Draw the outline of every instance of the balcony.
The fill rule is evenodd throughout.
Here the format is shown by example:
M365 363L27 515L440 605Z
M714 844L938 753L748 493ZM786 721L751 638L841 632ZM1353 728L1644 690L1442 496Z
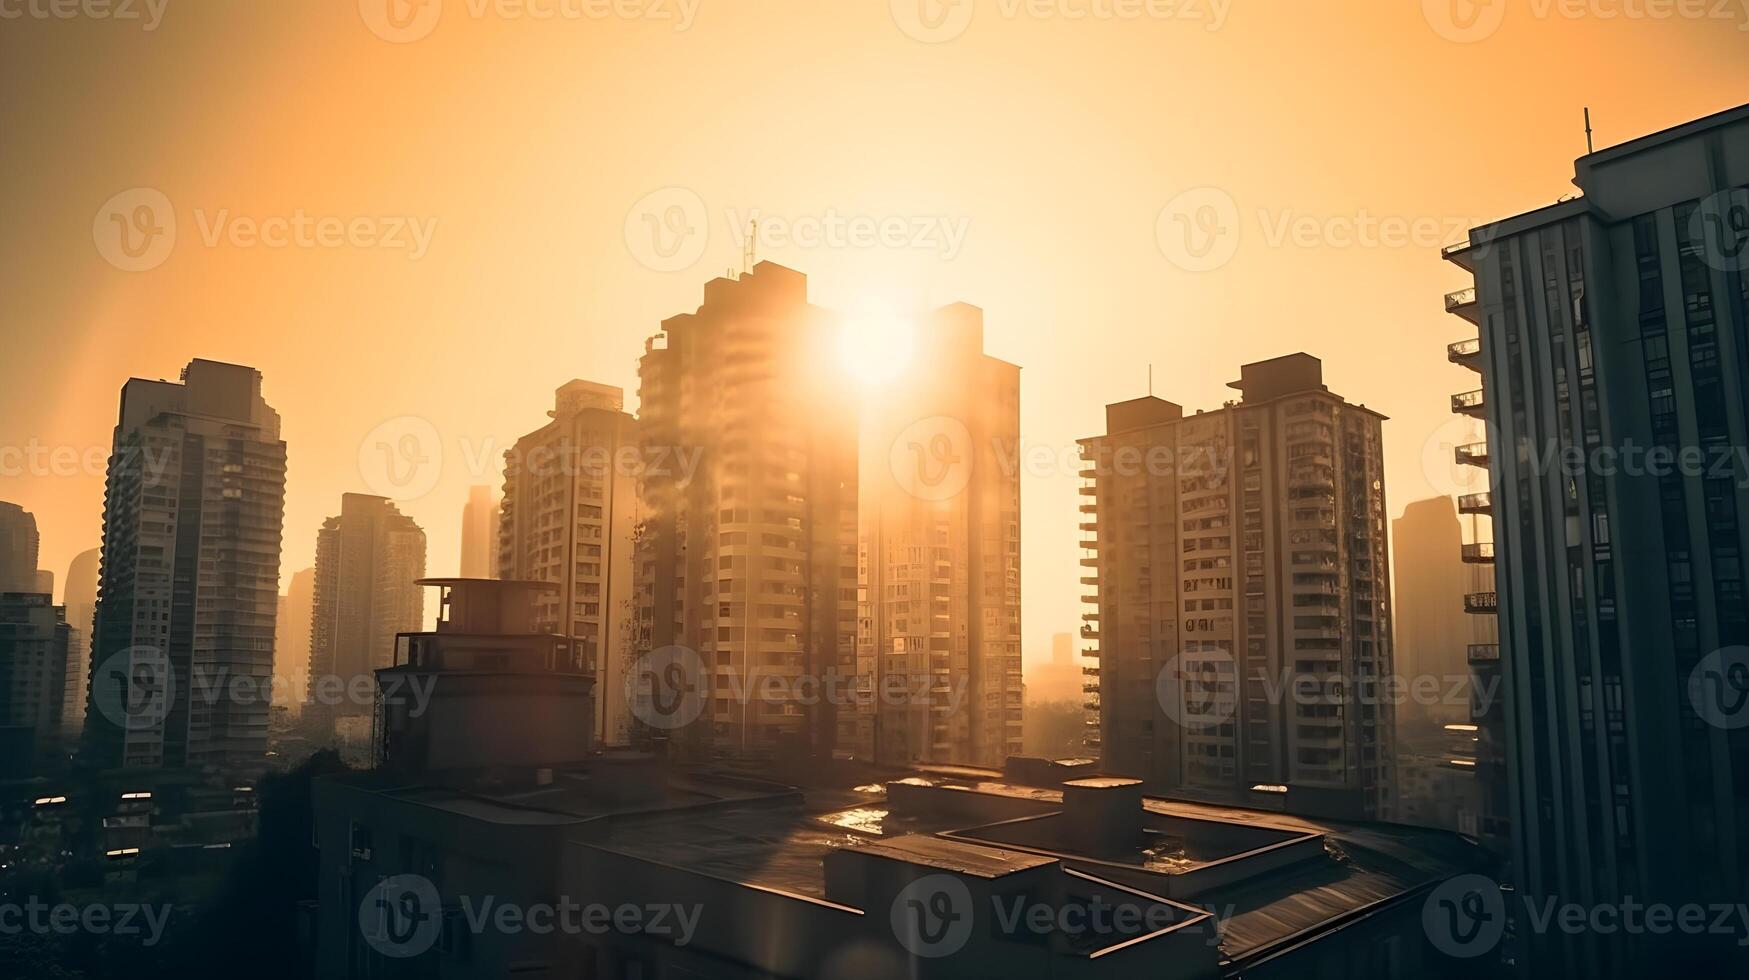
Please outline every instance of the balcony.
M1082 603L1097 605L1099 602L1099 596L1096 594L1082 594L1081 599Z
M1451 396L1450 402L1452 413L1464 415L1474 418L1483 418L1485 414L1485 392L1482 388Z
M1082 657L1095 660L1100 659L1100 652L1098 647L1088 646L1090 647L1083 647L1081 653ZM1084 672L1089 668L1083 667ZM1092 668L1096 671L1099 668Z
M1450 262L1470 272L1474 272L1475 266L1475 246L1469 239L1444 246L1441 250L1441 258Z
M1100 668L1096 666L1082 666L1081 671L1084 676L1099 677L1101 672Z
M1097 683L1084 683L1082 687L1083 693L1098 693L1100 689L1100 685Z
M1478 644L1468 644L1468 663L1473 664L1495 662L1500 659L1499 644L1495 643Z
M1080 584L1090 586L1098 586L1100 583L1100 576L1084 576L1080 577Z
M1079 512L1085 514L1097 514L1098 508L1096 504L1092 503L1085 503L1078 506Z
M1495 560L1494 542L1479 542L1481 543L1463 544L1462 549L1462 561L1467 564L1493 564Z
M1497 593L1492 591L1465 594L1464 605L1466 613L1491 615L1497 613Z
M1457 505L1460 514L1475 515L1492 515L1491 492L1480 492L1458 496Z
M1480 373L1482 369L1481 343L1478 337L1448 344L1448 360L1452 363Z
M1079 632L1082 639L1097 640L1101 637L1098 629L1090 625L1083 625ZM1084 655L1098 657L1097 651L1090 653L1084 652Z
M1098 529L1098 522L1083 522L1079 524L1079 530L1083 532L1096 533Z
M1479 326L1481 321L1477 291L1474 286L1449 293L1445 296L1445 307L1447 312L1462 317L1470 322Z
M1454 457L1457 463L1472 465L1486 469L1489 464L1489 449L1486 442L1479 442L1457 446L1454 452Z

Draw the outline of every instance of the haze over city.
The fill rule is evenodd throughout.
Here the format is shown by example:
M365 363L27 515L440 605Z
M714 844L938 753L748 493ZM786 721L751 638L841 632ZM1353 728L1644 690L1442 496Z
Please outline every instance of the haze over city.
M16 20L0 33L10 217L0 237L12 366L0 395L5 445L108 450L118 388L130 376L171 378L194 355L260 367L290 448L284 575L313 562L314 533L342 490L364 490L359 451L384 421L426 419L442 442L441 477L402 508L431 532L430 569L457 567L456 517L470 483L498 484L499 456L572 376L635 388L636 354L661 318L696 305L702 280L742 265L746 221L766 219L758 256L807 272L817 304L912 312L963 300L986 310L988 351L1022 367L1022 442L1073 463L1074 441L1098 429L1100 403L1153 391L1192 408L1219 408L1235 365L1301 348L1325 359L1329 387L1384 413L1390 509L1435 492L1421 450L1453 429L1444 396L1464 379L1438 349L1451 331L1435 299L1462 279L1427 257L1478 223L1571 193L1565 169L1584 148L1583 107L1591 106L1600 146L1727 107L1749 79L1742 20L1573 17L1514 5L1491 37L1457 44L1419 6L1229 5L1188 4L1174 17L1036 16L982 3L960 35L936 44L916 40L886 4L797 2L700 4L684 30L678 3L630 18L452 1L418 41L391 44L367 28L354 5L167 4L160 20ZM1031 660L1076 621L1073 467L1034 465L1023 475L1024 651ZM0 495L37 513L47 569L98 543L103 471L41 481L11 465L0 470ZM174 253L149 273L120 272L92 247L93 218L112 195L141 186L162 191L178 215ZM1210 272L1181 269L1161 247L1161 212L1183 193L1208 186L1229 195L1238 216L1237 251ZM709 231L684 269L651 270L628 245L628 216L647 194L683 188L703 204ZM319 217L405 220L397 245L300 248L236 243L237 222ZM901 245L797 245L790 227L833 217L902 221ZM1593 66L1656 65L1657 80Z
M1749 971L1749 0L1412 0L1323 4L1219 0L0 0L0 774L0 974L33 980L556 976L648 980L810 980L1716 977Z

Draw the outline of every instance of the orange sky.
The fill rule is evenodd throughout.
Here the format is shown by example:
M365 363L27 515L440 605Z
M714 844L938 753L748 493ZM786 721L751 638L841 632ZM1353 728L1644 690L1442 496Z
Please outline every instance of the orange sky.
M543 422L555 387L574 376L635 389L636 355L661 318L696 307L705 280L742 260L731 225L757 211L776 233L759 254L810 274L814 299L827 305L972 303L984 307L989 352L1023 366L1022 438L1072 457L1073 440L1101 430L1103 403L1142 394L1151 361L1156 393L1195 408L1219 406L1239 363L1303 349L1323 358L1331 389L1385 413L1391 511L1432 492L1422 448L1452 438L1447 396L1476 382L1444 360L1443 344L1471 333L1438 300L1465 277L1436 258L1447 229L1548 203L1570 191L1571 159L1584 149L1579 110L1592 106L1600 147L1749 100L1749 14L1687 20L1642 16L1657 3L1438 0L1333 4L1196 0L971 0L926 10L929 0L528 0L425 0L396 44L380 0L282 3L159 0L158 21L31 17L25 0L1 2L0 61L0 455L0 495L37 513L45 565L62 577L74 553L99 543L102 473L31 473L23 449L107 450L120 386L129 375L173 377L195 355L256 365L283 420L291 464L282 578L312 562L316 529L346 490L372 490L359 448L387 420L426 419L443 450L435 487L402 507L429 531L431 572L454 571L467 485L498 482L494 449ZM1076 479L1068 468L1023 481L1024 645L1029 660L1048 656L1048 635L1078 622ZM156 269L128 273L107 262L94 241L94 218L111 195L141 187L160 191L177 212L175 248ZM275 248L248 241L248 223L303 214L390 233L405 218L431 234L423 253L362 243ZM1238 227L1230 259L1207 272L1185 269L1163 207L1229 201ZM639 241L638 203L665 187L702 206L707 229L674 272ZM906 229L891 242L783 241L835 216Z

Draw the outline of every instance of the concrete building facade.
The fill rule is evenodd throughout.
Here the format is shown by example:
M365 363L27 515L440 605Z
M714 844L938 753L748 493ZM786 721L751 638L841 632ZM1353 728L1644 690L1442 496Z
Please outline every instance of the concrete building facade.
M1144 777L1163 791L1196 793L1300 812L1376 817L1388 809L1394 711L1381 683L1393 670L1381 426L1384 417L1327 391L1318 359L1298 354L1243 366L1239 401L1187 417L1178 405L1152 396L1107 406L1107 434L1083 441L1084 584L1091 587L1082 635L1098 668L1096 743L1107 770Z
M550 423L523 437L506 453L502 505L490 508L498 526L496 576L504 579L552 583L557 589L536 596L536 622L542 630L578 637L590 647L594 672L603 680L596 700L594 730L599 744L625 745L630 739L632 722L627 706L625 676L630 664L634 536L639 518L637 448L634 419L623 410L623 390L615 387L575 379L557 390ZM471 519L483 524L478 508Z
M1473 229L1469 241L1445 249L1445 258L1474 275L1475 285L1446 296L1445 309L1474 325L1479 335L1450 344L1449 357L1478 371L1482 387L1452 397L1453 409L1485 424L1486 440L1466 449L1469 460L1489 468L1492 489L1463 505L1491 517L1498 588L1470 601L1498 613L1501 640L1490 666L1502 673L1507 708L1483 727L1501 749L1495 773L1512 835L1513 885L1529 898L1592 907L1625 901L1685 904L1739 898L1749 886L1749 728L1742 725L1749 623L1742 558L1749 543L1749 478L1738 455L1749 437L1749 105L1580 157L1574 167L1579 197ZM1627 976L1711 964L1724 946L1620 933L1606 935L1532 934L1525 962L1535 971Z
M872 677L875 695L862 708L873 713L866 726L849 724L857 713L841 712L839 745L869 751L882 763L952 762L994 766L1021 752L1023 697L1020 643L1019 398L1020 368L983 353L983 311L963 303L936 310L921 323L914 364L904 377L865 399L861 433L858 647L859 673Z
M89 697L82 752L101 768L201 768L247 772L259 770L265 758L286 473L286 447L279 435L280 418L261 396L261 374L252 368L196 359L183 370L180 382L133 379L124 385L106 483L103 538Z
M392 665L397 635L424 626L423 592L415 583L424 577L427 541L423 530L386 498L349 492L342 496L341 514L326 521L318 534L312 591L305 715L357 752L363 752L370 736L373 707L353 694L377 670Z
M857 439L855 401L832 356L835 320L829 312L808 302L806 276L767 261L743 275L707 282L699 310L665 320L640 361L639 448L647 465L639 486L647 511L637 538L635 651L641 656L661 651L686 663L687 694L700 700L697 715L682 726L658 719L660 733L690 753L763 753L787 745L809 754L829 753L838 738L840 708L868 688L856 658L857 518ZM659 691L648 696L652 707L664 700Z

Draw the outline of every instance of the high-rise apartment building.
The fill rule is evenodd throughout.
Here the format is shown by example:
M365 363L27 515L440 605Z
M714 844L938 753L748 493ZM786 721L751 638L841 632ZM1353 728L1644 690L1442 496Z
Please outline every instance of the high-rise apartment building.
M863 673L872 677L874 697L839 714L840 748L861 745L861 713L873 713L868 725L875 760L886 763L948 762L997 767L1022 750L1022 685L1020 644L1019 367L983 353L983 311L962 303L936 310L919 325L914 363L904 376L866 400L861 427L858 653Z
M287 593L281 597L281 612L276 626L275 647L275 706L285 706L292 714L301 714L307 699L306 685L310 674L311 641L314 607L315 569L303 569L290 575Z
M34 515L18 504L0 501L0 592L33 593L38 591L36 575L39 549L39 534Z
M1243 366L1239 401L1186 417L1176 404L1151 396L1107 406L1107 434L1083 441L1085 584L1096 588L1082 633L1098 666L1099 748L1107 770L1140 776L1166 791L1314 814L1375 816L1388 806L1393 711L1380 682L1392 673L1381 415L1327 391L1318 358L1296 354Z
M506 453L502 505L493 509L499 520L497 578L557 585L535 596L535 621L540 631L574 637L586 644L596 676L593 736L603 745L625 745L630 738L631 719L626 702L625 672L630 664L633 542L638 520L637 479L640 471L634 419L623 410L623 390L616 387L576 379L557 389L549 423L523 437ZM665 454L656 459L656 466L677 465Z
M1446 296L1445 308L1476 326L1479 335L1450 345L1450 359L1480 372L1481 388L1453 397L1453 409L1485 423L1486 437L1459 450L1461 458L1489 468L1492 490L1464 499L1464 510L1491 516L1498 589L1470 597L1470 607L1499 613L1500 643L1491 666L1503 673L1506 710L1486 724L1504 734L1498 775L1510 810L1514 886L1536 907L1555 901L1586 907L1738 901L1749 887L1749 664L1743 557L1749 546L1749 481L1740 453L1749 442L1749 105L1580 157L1575 166L1576 197L1477 228L1444 256L1474 275L1475 286ZM1731 953L1734 937L1660 938L1643 933L1549 930L1528 935L1528 963L1537 974L1650 975Z
M0 773L9 779L29 775L40 767L60 761L63 746L65 677L71 629L61 607L53 605L51 596L38 593L0 592Z
M361 747L369 740L373 706L367 699L355 697L351 692L371 689L374 671L394 665L396 635L421 629L424 623L423 591L416 583L425 576L426 540L423 530L386 498L346 492L339 515L328 519L318 533L313 590L305 716L314 718L348 746Z
M464 578L496 578L499 558L500 512L492 487L484 485L470 486L468 499L463 508L460 566L460 575Z
M260 769L265 757L286 471L286 446L279 436L279 417L261 396L261 374L252 368L196 359L183 370L180 383L133 379L124 384L106 484L102 554L88 707L82 750L99 768L203 767L244 772ZM130 697L129 684L151 685L156 694ZM146 706L138 711L117 709L118 705Z
M704 686L700 716L668 734L685 751L759 752L787 743L817 753L829 751L838 735L837 709L867 693L856 659L857 517L856 417L854 400L834 360L834 317L808 301L805 275L762 261L747 274L707 282L699 310L665 320L640 362L639 440L646 466L640 489L648 512L637 539L635 640L640 653L676 646L692 652Z

